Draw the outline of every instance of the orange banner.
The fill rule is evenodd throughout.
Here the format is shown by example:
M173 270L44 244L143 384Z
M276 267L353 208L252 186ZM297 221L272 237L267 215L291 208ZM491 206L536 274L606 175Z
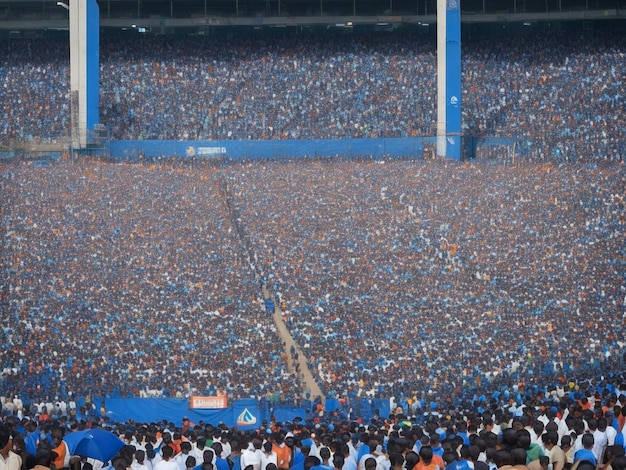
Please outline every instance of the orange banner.
M192 396L190 399L190 409L220 409L227 408L227 396L223 395L221 396Z

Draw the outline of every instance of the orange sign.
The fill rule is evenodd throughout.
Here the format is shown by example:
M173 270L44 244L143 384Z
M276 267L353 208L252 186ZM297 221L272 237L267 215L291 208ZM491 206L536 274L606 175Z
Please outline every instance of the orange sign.
M190 399L190 409L220 409L227 408L227 395L222 395L220 396L192 396Z

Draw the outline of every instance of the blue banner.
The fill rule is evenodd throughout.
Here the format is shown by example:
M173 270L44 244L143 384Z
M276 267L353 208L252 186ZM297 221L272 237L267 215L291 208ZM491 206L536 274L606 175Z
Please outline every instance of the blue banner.
M459 160L461 159L462 152L461 143L462 125L461 88L461 25L460 0L447 0L446 7L446 116L447 156Z
M296 418L305 419L307 415L306 409L300 408L279 407L272 409L270 419L273 415L277 422L281 422L283 423L288 422L292 422Z
M269 158L336 157L370 157L374 158L395 157L410 157L421 158L423 154L423 146L430 138L411 138L353 139L331 140L276 140L254 141L209 141L137 140L111 141L109 150L112 157L133 160L144 158L153 159L161 157L177 157L201 159L208 161L218 161L223 159L236 160L241 159Z
M129 419L142 423L159 421L164 419L170 422L181 423L183 417L185 416L195 423L202 421L216 424L222 422L228 425L234 425L232 408L213 410L189 409L189 399L155 398L107 398L105 404L106 414L112 421L125 421Z
M99 123L99 24L100 15L97 0L87 0L86 5L87 12L86 51L86 101L87 99L86 108L87 130L94 130L97 123Z
M261 408L258 405L258 401L254 399L244 399L240 400L236 400L233 405L233 412L235 420L235 425L240 429L255 429L259 427L264 419Z

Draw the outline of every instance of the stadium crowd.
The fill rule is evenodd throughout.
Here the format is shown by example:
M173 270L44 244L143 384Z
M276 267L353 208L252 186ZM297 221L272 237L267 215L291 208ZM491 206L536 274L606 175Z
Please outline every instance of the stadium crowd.
M348 35L276 35L200 38L137 36L117 38L102 37L100 54L101 118L114 139L330 139L380 137L434 136L436 115L436 48L432 36L412 34L360 34ZM463 42L463 120L466 131L481 137L517 138L541 157L622 159L626 151L625 79L626 46L623 36L606 31L587 34L572 32L467 37ZM69 135L69 48L66 42L50 40L21 40L17 48L14 39L0 41L0 74L5 85L0 90L0 104L3 114L0 142L61 140Z
M145 423L102 420L78 420L67 417L41 419L5 414L0 425L0 465L7 470L115 469L152 470L279 470L423 470L626 470L625 443L626 393L611 393L606 399L587 400L583 394L577 398L567 395L530 398L515 413L498 406L480 412L475 409L449 411L449 415L431 414L425 423L419 423L401 407L397 407L386 417L373 417L370 421L352 420L338 414L329 415L320 420L296 418L291 422L264 421L258 428L246 430L203 422L195 424L184 418L179 424L167 420ZM81 431L86 431L94 444L89 447L76 445ZM113 447L103 458L101 450Z
M502 385L523 384L559 383L571 375L584 377L588 369L604 369L605 373L622 369L624 314L626 306L623 191L625 184L623 166L504 166L401 162L343 162L319 160L308 163L251 164L249 171L233 168L230 179L242 217L251 226L252 250L269 263L268 275L275 288L287 300L289 326L322 382L339 396L392 396L417 403L431 390L446 390L446 396L461 403L468 398L468 390L487 392Z
M2 389L27 397L131 395L188 396L195 394L227 394L232 398L299 390L296 378L286 371L278 335L273 324L265 321L255 273L247 259L220 191L219 174L212 168L196 175L152 165L64 164L49 172L36 167L2 168L3 293L2 364Z
M226 394L232 397L267 396L280 400L298 398L301 378L288 369L277 331L265 313L258 283L262 277L286 304L285 319L328 395L343 397L394 397L408 409L440 395L453 406L484 405L493 392L517 400L527 387L575 387L600 374L615 387L623 370L626 252L624 247L626 123L625 91L626 47L623 36L597 32L586 36L572 33L468 38L463 44L464 125L478 136L525 139L550 161L586 159L597 163L491 165L442 162L313 160L304 162L252 162L223 167L160 162L136 164L62 160L41 168L31 162L1 162L2 226L2 389L8 396L21 395L43 400L53 396ZM115 139L328 139L433 135L435 118L435 46L427 34L359 35L348 36L276 36L200 39L165 37L103 38L101 49L101 117ZM69 127L69 45L62 40L1 40L0 143L48 141L67 137Z
M258 281L266 282L285 303L285 319L329 397L395 397L403 405L427 402L432 393L442 393L453 405L466 406L497 390L514 400L524 387L577 385L600 374L619 385L617 373L624 369L625 249L624 164L535 164L499 165L400 160L383 162L335 160L248 162L219 167L190 163L115 163L62 159L42 168L28 161L4 162L1 174L3 257L2 387L6 394L43 399L57 395L187 396L197 393L225 393L232 398L255 396L289 401L300 392L299 377L288 370L278 334L264 311Z

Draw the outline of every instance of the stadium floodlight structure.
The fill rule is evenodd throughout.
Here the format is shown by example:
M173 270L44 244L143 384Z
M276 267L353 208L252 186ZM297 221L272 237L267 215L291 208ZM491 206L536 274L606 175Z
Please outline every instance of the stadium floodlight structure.
M70 82L71 117L71 141L73 149L85 149L88 145L88 135L95 130L99 121L99 8L96 0L73 0L68 3L60 1L56 5L69 10L70 58L71 77Z
M436 147L437 155L460 160L462 155L461 70L461 27L460 0L437 0L437 143Z

